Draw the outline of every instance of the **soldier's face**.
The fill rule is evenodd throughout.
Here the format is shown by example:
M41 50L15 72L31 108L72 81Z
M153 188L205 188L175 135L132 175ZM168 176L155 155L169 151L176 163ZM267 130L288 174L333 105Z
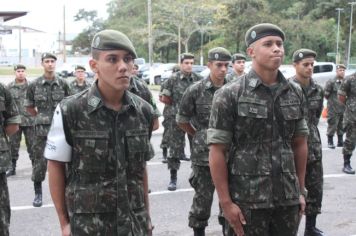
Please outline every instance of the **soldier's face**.
M311 58L305 58L293 64L295 68L297 77L305 79L309 79L312 77L313 73L313 68L315 60L313 57L309 57Z
M83 82L85 79L85 75L86 77L85 71L81 69L77 69L75 72L75 75L78 81Z
M283 61L284 55L284 48L282 39L278 36L266 36L254 42L247 50L248 55L252 58L252 66L256 69L255 67L260 68L264 70L277 70Z
M56 62L56 60L52 58L45 58L44 60L43 58L42 65L44 69L44 71L49 73L51 72L55 72Z
M18 82L22 82L24 81L26 77L26 73L24 69L17 69L15 72L15 77Z
M225 61L211 61L207 63L210 70L210 78L213 80L217 80L221 81L224 80L225 77L228 71L229 62Z
M181 62L180 66L180 70L184 73L191 73L192 71L192 67L194 63L194 59L185 59Z
M91 59L89 62L92 70L97 73L98 79L98 86L101 92L111 91L112 92L125 91L129 86L130 80L134 63L134 59L132 55L128 51L124 50L112 50L110 51L100 51L99 55L97 59Z
M336 70L337 77L340 78L344 78L345 76L345 69L344 68L340 68Z
M244 72L245 66L245 60L235 60L234 64L233 62L233 67L235 71L235 72L240 73Z

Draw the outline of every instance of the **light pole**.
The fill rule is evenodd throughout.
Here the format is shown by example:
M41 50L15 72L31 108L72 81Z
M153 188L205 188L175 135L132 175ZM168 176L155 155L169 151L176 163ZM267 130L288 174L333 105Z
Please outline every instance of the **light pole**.
M351 5L350 20L349 38L348 53L347 66L349 69L350 59L351 43L352 27L353 10L353 5L356 4L356 2L348 2L350 3L347 3Z
M336 8L336 9L338 12L338 20L337 31L336 46L336 54L335 61L336 59L336 64L338 64L340 60L339 55L339 36L340 20L340 11L343 11L343 8Z
M200 56L200 65L202 66L204 62L203 53L203 38L204 34L203 27L200 27L201 37L201 41ZM204 26L206 27L211 24L211 21L210 21Z

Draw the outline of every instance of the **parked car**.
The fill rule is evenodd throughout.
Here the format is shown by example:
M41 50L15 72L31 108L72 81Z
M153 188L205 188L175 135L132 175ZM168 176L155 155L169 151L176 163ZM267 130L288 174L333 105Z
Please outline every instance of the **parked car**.
M14 64L9 61L0 61L0 66L4 67L8 67L13 66L13 65Z
M334 78L336 75L336 64L332 62L315 62L314 64L313 73L313 77L312 77L317 83L323 87L325 87L326 82L330 79ZM356 70L354 69L346 69L345 72L345 76L352 75L350 74L355 73Z
M162 74L167 71L172 70L173 70L173 67L177 64L173 63L168 63L164 64L160 64L156 67L151 68L151 72L149 71L148 71L144 73L142 78L146 80L147 76L149 78L150 84L154 84L158 85L161 84L162 80Z
M56 73L60 76L64 78L71 77L69 76L74 76L74 75L76 64L69 64L65 63L58 67L56 67ZM91 69L89 65L84 65L86 69L85 73L87 78L93 78L95 74Z

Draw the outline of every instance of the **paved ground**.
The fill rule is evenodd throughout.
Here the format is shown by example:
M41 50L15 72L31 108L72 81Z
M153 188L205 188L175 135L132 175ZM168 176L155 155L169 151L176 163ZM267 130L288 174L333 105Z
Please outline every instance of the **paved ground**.
M161 138L162 128L153 133L152 142L156 152L155 157L148 163L149 181L152 192L150 196L152 220L155 226L154 235L161 236L179 235L177 236L193 235L191 229L187 226L188 222L187 218L193 195L193 192L189 185L188 180L190 172L190 162L183 162L178 173L178 190L174 192L170 192L166 190L169 179L169 173L165 165L161 163L161 150L159 146ZM322 213L318 218L318 225L327 235L338 236L345 236L356 235L356 177L343 174L341 171L342 165L342 160L341 149L330 150L326 146L326 123L322 118L319 126L323 140L324 178L324 196ZM33 184L30 179L31 175L31 166L24 146L21 146L20 157L17 171L17 175L8 179L10 193L12 213L10 230L12 235L17 236L42 236L60 235L58 220L49 194L47 178L43 185L44 191L44 206L40 208L32 208L32 201L34 196L33 189ZM207 230L207 235L221 235L220 227L217 221L218 207L218 203L215 195L210 221ZM304 223L304 218L301 223L299 235L303 235ZM353 156L352 161L356 168L356 160ZM185 152L189 154L188 147ZM158 94L154 91L156 98ZM161 109L162 104L158 103Z

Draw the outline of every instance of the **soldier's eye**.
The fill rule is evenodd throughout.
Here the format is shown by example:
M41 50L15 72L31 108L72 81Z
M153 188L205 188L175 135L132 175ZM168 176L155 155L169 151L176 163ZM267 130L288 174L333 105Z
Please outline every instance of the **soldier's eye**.
M130 63L134 61L132 60L134 60L132 56L125 56L123 59L123 61L126 63Z

